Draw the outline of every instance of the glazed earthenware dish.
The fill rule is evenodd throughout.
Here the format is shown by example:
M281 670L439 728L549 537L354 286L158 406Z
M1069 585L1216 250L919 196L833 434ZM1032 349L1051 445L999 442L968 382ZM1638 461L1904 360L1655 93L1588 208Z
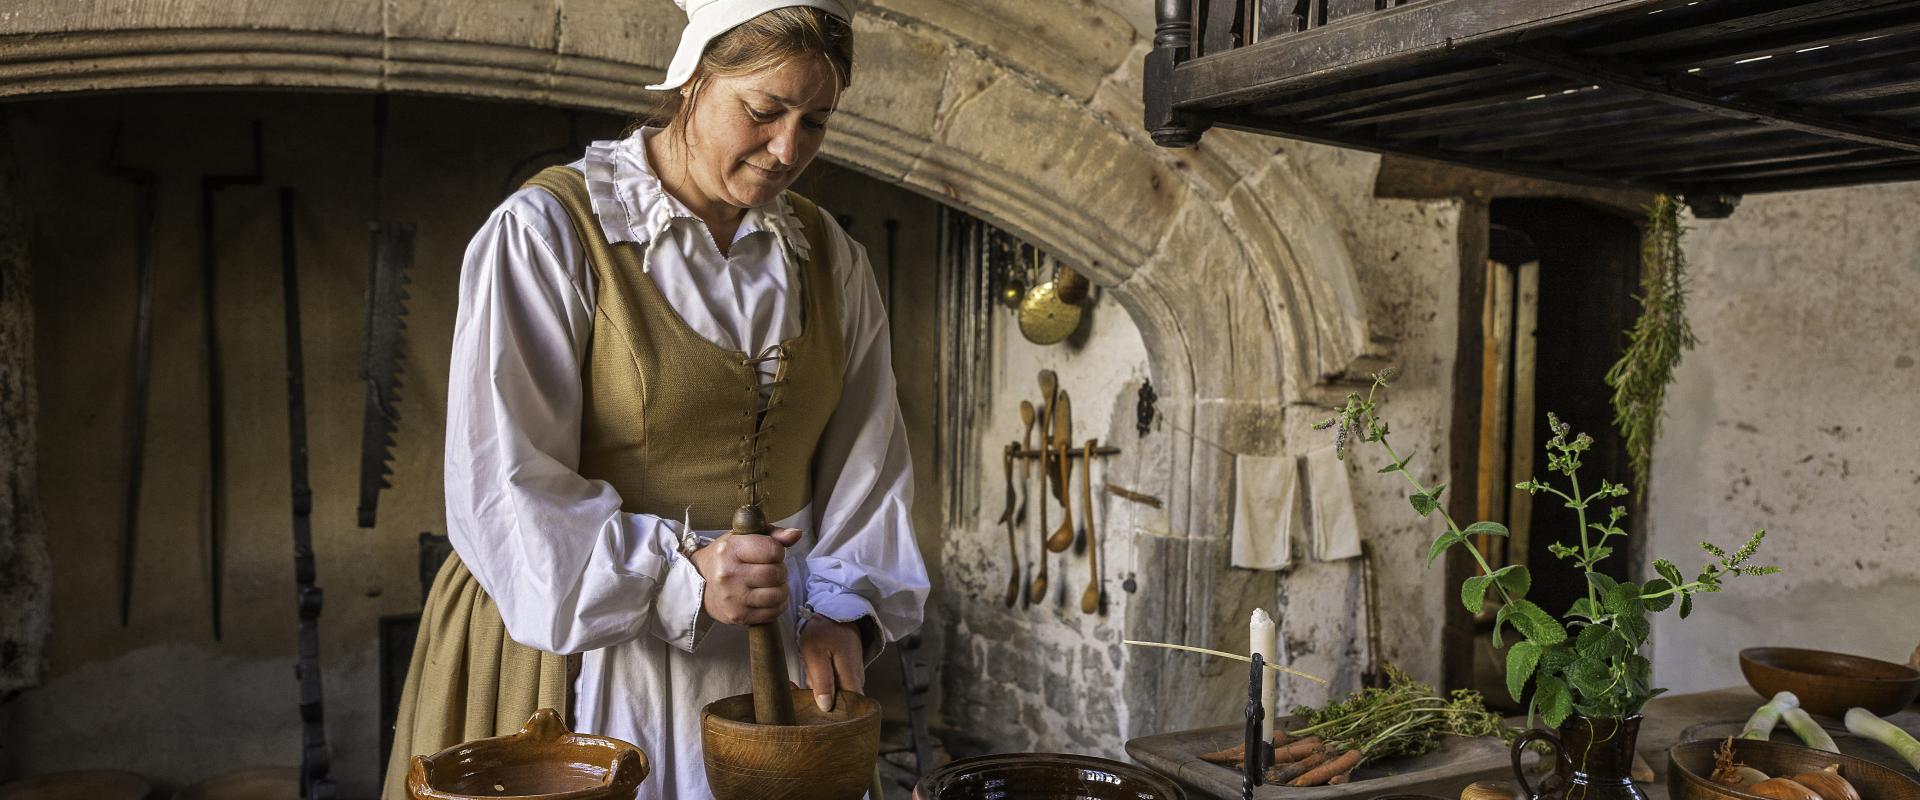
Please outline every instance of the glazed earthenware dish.
M1840 776L1852 784L1863 800L1914 800L1920 797L1920 782L1885 766L1860 758L1818 750L1786 742L1750 740L1733 738L1734 760L1773 777L1786 777L1821 770L1838 763ZM1769 800L1763 797L1713 782L1710 777L1714 770L1717 751L1726 739L1684 742L1669 749L1668 780L1672 800Z
M508 797L524 800L633 800L650 764L634 745L617 739L569 732L553 709L540 709L517 734L482 739L458 745L431 756L414 756L406 784L411 800L473 800Z
M1119 800L1185 800L1182 791L1166 778L1141 767L1097 757L1067 754L1019 753L975 757L952 762L926 775L915 787L913 800Z
M1780 647L1762 647L1744 649L1738 654L1742 672L1751 687L1763 697L1771 697L1779 691L1791 691L1799 698L1800 707L1812 714L1841 718L1851 707L1861 707L1883 717L1908 708L1920 694L1920 672L1909 666L1863 657L1823 651Z

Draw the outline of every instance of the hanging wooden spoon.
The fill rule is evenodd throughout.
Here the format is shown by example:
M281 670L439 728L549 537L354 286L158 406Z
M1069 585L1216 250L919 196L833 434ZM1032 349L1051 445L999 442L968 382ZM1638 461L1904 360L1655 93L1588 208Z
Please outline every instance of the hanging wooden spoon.
M1090 576L1089 583L1081 599L1081 607L1084 614L1094 614L1099 610L1101 593L1098 566L1098 549L1095 533L1091 486L1091 466L1098 440L1088 439L1082 447L1082 521L1085 532Z
M1056 418L1054 428L1054 448L1056 453L1060 491L1057 496L1062 500L1063 519L1060 525L1045 542L1047 550L1058 553L1067 550L1073 544L1074 534L1070 481L1072 459L1069 455L1071 428L1071 402L1066 392L1062 390L1056 403Z
M1023 576L1017 551L1015 515L1011 513L1013 498L1013 487L1012 464L1017 443L1010 443L1004 452L1003 459L1003 471L1006 483L1006 498L1010 513L1003 516L1002 521L1007 527L1009 550L1010 579L1005 598L1006 605L1011 609L1018 602Z
M1036 410L1030 401L1023 400L1020 404L1020 413L1023 423L1023 433L1018 452L1022 467L1020 500L1014 515L1015 525L1024 525L1026 517L1027 504L1030 491L1031 461L1025 457L1031 446L1031 436L1036 420Z

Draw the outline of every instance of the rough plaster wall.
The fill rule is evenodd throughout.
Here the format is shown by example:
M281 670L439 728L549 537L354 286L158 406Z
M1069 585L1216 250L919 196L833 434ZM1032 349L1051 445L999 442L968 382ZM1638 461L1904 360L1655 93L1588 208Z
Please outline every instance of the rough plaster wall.
M1920 540L1912 531L1915 489L1920 485L1920 428L1911 423L1920 391L1920 227L1913 224L1920 184L1894 185L1750 197L1729 220L1696 220L1685 244L1694 275L1689 311L1700 345L1683 360L1669 398L1665 430L1656 447L1651 488L1652 557L1671 558L1689 575L1707 557L1696 548L1702 538L1731 547L1760 527L1769 530L1759 561L1785 566L1783 575L1733 580L1724 594L1701 597L1688 621L1665 618L1654 626L1656 679L1676 692L1742 684L1735 653L1744 646L1787 645L1829 649L1904 662L1919 640Z
M1453 358L1458 317L1459 205L1450 201L1376 200L1371 194L1379 157L1360 152L1295 142L1275 141L1277 156L1296 166L1332 208L1342 237L1352 252L1375 335L1390 339L1390 361L1401 371L1380 412L1393 426L1396 449L1412 459L1411 471L1427 486L1448 482ZM1415 516L1406 499L1411 487L1402 478L1376 474L1387 458L1377 450L1358 449L1347 461L1356 498L1360 528L1375 558L1381 651L1378 655L1437 685L1440 678L1442 609L1454 594L1445 584L1442 565L1426 566L1427 545L1438 532L1436 521ZM1282 589L1289 605L1285 626L1288 642L1303 668L1334 680L1330 688L1295 682L1292 701L1319 704L1329 692L1352 691L1365 664L1364 611L1357 570L1350 564L1322 564L1304 560ZM1321 409L1300 409L1290 418L1295 453L1329 445L1331 433L1300 429L1328 415ZM1297 541L1295 553L1307 552Z
M435 99L395 99L389 121L387 214L419 224L394 485L382 494L378 529L355 529L362 383L358 380L366 258L365 219L371 211L371 100L363 95L187 95L25 102L11 108L28 184L38 199L38 361L45 394L42 483L52 537L54 628L48 681L7 705L0 776L82 768L130 768L172 787L245 766L297 763L299 729L292 666L295 626L289 549L284 364L276 208L271 187L229 189L219 199L221 338L225 350L229 497L224 642L211 639L204 549L205 415L199 316L198 177L244 169L246 120L263 120L268 180L296 187L316 556L327 603L321 622L328 727L343 797L371 796L385 759L379 750L376 619L419 609L416 533L443 532L441 466L446 374L457 270L467 239L501 195L510 167L566 137L560 111ZM113 122L126 119L129 162L155 165L161 173L159 260L156 267L154 376L133 625L117 623L117 561L133 293L130 189L100 170ZM903 217L902 246L931 250L933 204L843 172L823 195L863 195L869 213ZM902 370L909 420L928 428L924 398L930 360ZM585 115L582 138L611 137L625 120ZM898 671L889 659L876 665L878 693ZM896 347L896 357L932 350L908 340ZM856 232L878 254L878 228ZM938 528L925 528L923 550L938 540Z

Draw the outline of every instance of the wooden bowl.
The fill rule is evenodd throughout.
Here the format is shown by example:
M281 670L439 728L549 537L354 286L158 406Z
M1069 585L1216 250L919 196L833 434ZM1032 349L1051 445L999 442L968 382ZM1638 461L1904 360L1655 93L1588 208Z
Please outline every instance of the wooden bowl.
M151 792L151 785L146 779L134 773L112 770L87 770L50 773L27 778L0 785L0 800L145 800Z
M1185 800L1182 791L1168 779L1143 767L1091 756L1066 754L1018 753L973 757L952 762L924 776L914 788L913 800L986 800L1004 798L1034 800Z
M1741 669L1750 686L1763 697L1770 698L1779 691L1791 691L1799 698L1801 707L1810 713L1839 718L1851 707L1861 707L1883 717L1905 709L1920 695L1920 672L1908 666L1863 657L1816 650L1777 647L1745 648L1739 654Z
M877 765L881 718L879 704L866 696L842 690L837 693L833 712L820 712L810 690L792 686L792 700L799 724L789 726L755 724L752 694L737 695L712 702L701 711L703 758L711 795L719 800L859 800L871 785Z
M1853 785L1864 800L1913 800L1920 797L1920 782L1880 764L1856 757L1822 751L1785 742L1736 739L1733 743L1735 760L1774 777L1788 777L1807 772L1815 772L1837 763L1840 775ZM1668 782L1671 800L1768 800L1763 797L1712 782L1710 778L1715 764L1715 753L1725 740L1697 740L1676 745L1669 750Z
M555 711L541 708L517 734L466 742L430 756L414 756L406 783L411 800L469 800L510 797L526 800L632 800L649 770L648 762L635 746L617 739L569 732Z
M300 771L298 767L266 767L241 770L220 775L198 782L175 793L172 800L301 800Z

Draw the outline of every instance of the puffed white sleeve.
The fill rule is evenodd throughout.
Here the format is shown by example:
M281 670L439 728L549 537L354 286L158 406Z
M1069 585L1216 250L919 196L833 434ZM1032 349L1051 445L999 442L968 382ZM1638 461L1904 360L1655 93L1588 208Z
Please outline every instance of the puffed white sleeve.
M512 639L537 649L565 654L597 649L648 634L690 652L712 621L702 613L704 582L692 562L679 553L680 523L653 516L626 513L614 487L579 475L582 397L581 369L593 322L590 271L563 208L544 191L525 188L496 210L471 241L463 261L450 367L444 473L449 533L457 553L496 604Z
M911 527L912 465L892 367L886 311L864 249L836 226L828 225L839 283L847 357L841 398L824 431L816 456L814 488L818 538L807 558L809 574L805 597L813 613L844 622L872 619L885 641L896 641L920 627L930 582ZM868 641L868 660L877 655L882 641Z

